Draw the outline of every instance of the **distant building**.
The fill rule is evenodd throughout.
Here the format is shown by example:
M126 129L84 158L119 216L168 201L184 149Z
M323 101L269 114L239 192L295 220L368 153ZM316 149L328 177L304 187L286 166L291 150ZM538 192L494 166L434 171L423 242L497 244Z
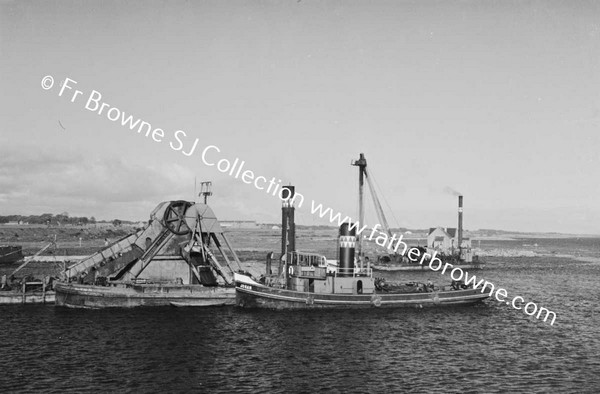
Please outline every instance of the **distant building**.
M5 224L10 225L26 225L30 223L26 222L22 221L24 220L21 220L17 221L10 221L7 223Z
M456 228L447 228L438 227L434 228L430 228L427 238L427 247L431 249L443 252L450 252L454 249L458 249L458 232ZM462 243L462 248L471 248L471 243L470 239L463 236Z
M446 228L438 227L436 228L430 228L427 238L427 244L428 248L439 250L447 250L451 249L455 246L454 239L456 235L456 228Z

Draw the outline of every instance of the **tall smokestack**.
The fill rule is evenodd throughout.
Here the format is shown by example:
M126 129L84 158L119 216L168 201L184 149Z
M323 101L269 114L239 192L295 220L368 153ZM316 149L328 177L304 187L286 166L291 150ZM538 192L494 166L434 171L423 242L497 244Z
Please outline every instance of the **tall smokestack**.
M459 250L461 250L463 234L463 196L459 194L458 199L458 246Z
M338 276L353 276L356 238L356 227L350 227L350 223L343 223L339 229L339 255Z
M282 256L286 256L289 253L295 251L295 231L294 210L295 186L283 186L282 189L286 191L282 195L282 241L281 250Z

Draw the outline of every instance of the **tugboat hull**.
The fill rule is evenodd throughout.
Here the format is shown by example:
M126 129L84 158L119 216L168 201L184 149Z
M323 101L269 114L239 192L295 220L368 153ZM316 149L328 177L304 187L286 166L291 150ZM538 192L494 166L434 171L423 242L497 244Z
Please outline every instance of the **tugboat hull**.
M235 304L235 291L234 287L190 285L129 284L116 286L99 286L68 283L57 283L55 287L56 293L56 305L74 308L87 308L91 309L108 308L126 308L146 306L167 306L171 305L200 307L207 306L226 306Z
M236 305L249 308L290 309L340 308L416 308L450 306L471 305L478 303L490 297L486 294L482 294L480 290L476 289L406 293L384 293L362 294L331 294L311 293L268 287L236 274Z

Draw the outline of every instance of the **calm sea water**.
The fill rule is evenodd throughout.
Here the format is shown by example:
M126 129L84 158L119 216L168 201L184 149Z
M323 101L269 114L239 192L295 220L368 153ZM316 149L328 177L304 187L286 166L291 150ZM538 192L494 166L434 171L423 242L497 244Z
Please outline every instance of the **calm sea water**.
M508 291L509 296L519 295L557 313L555 326L531 318L507 305L489 300L482 306L452 309L276 312L264 310L160 308L150 309L81 311L42 306L0 307L0 392L315 392L319 391L352 392L600 392L600 387L600 262L582 262L558 257L497 259L478 274ZM568 240L555 240L558 249L581 249L586 256L600 257L599 241L574 245ZM395 273L387 277L400 281L431 279L441 284L450 280L446 277L424 273Z

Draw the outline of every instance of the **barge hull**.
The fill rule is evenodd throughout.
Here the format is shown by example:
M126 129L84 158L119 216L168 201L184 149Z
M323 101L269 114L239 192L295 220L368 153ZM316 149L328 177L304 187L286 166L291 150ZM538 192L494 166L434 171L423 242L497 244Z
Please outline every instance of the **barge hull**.
M235 305L235 289L231 287L210 287L199 285L186 285L179 287L154 285L133 285L125 287L111 287L60 283L55 286L56 294L56 305L65 307L94 309L109 308L126 308L150 306L168 306L172 305L181 306L185 305L198 307L209 306L220 306Z
M55 291L39 292L27 292L24 294L18 291L4 291L0 293L0 305L15 304L55 304Z

